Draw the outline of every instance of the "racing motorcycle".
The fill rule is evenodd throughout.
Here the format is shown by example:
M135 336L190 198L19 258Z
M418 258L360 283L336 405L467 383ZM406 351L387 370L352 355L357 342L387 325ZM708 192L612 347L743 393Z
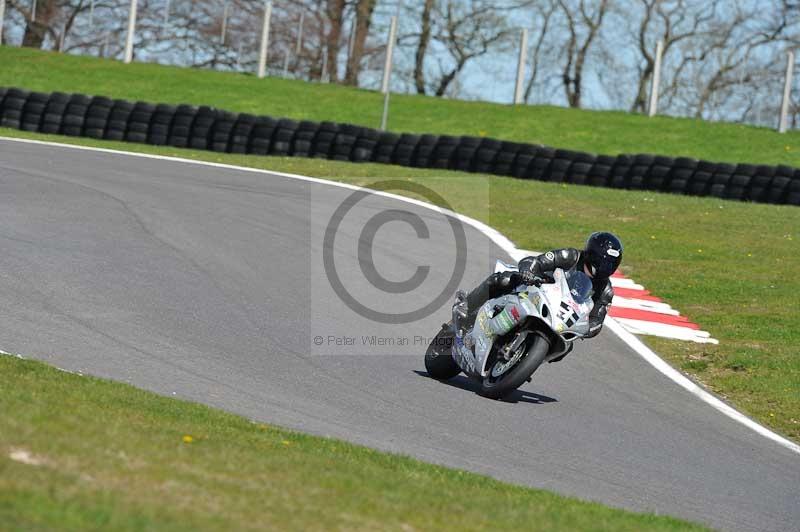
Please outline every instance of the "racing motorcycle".
M517 287L513 293L489 300L478 310L473 323L467 323L455 304L450 322L445 323L429 345L425 357L425 367L431 377L441 380L453 378L462 372L480 384L479 395L499 400L529 380L543 362L559 361L572 350L574 341L585 337L589 331L588 318L593 306L591 280L585 273L578 271L557 269L540 282ZM498 261L495 268L496 272L516 270L516 266Z

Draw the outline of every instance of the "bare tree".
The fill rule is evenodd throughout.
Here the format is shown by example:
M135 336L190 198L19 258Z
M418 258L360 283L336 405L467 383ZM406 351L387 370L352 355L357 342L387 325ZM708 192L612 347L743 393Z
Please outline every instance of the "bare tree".
M765 108L774 106L774 97L770 100L770 94L778 93L782 77L782 58L788 48L794 46L800 31L800 16L791 2L783 2L774 10L764 10L763 6L739 5L734 9L723 9L715 4L712 14L693 36L680 44L680 59L669 63L668 82L663 91L667 108L676 114L690 114L698 118L719 119L726 117L741 120L757 120L755 114L763 114Z
M348 85L357 86L362 67L362 63L365 53L365 46L372 22L372 18L376 5L376 0L356 0L355 9L355 26L352 49L347 62L347 68L344 82Z
M557 0L549 0L542 2L536 2L534 20L538 25L538 35L529 53L531 64L531 73L525 88L524 98L527 103L531 100L532 92L539 78L541 64L543 59L543 52L552 37L549 32L552 20L558 8Z
M696 2L692 5L684 0L639 0L643 10L643 15L639 24L636 38L642 63L638 67L638 78L636 95L631 106L631 112L645 112L647 103L648 90L654 71L656 41L661 40L663 44L663 56L667 56L679 42L698 36L712 18L717 8L718 0Z
M32 3L18 0L8 0L8 7L19 12L25 20L25 26L21 45L25 47L42 48L49 42L51 47L59 49L71 28L77 16L82 12L89 9L89 2L82 0L78 1L60 0L37 0L35 21L33 17Z
M571 0L558 0L566 20L569 37L566 49L566 61L563 68L562 81L568 105L575 108L581 107L584 69L589 50L600 29L608 8L609 0L601 0L597 3L590 0L580 0L577 4ZM593 10L589 11L589 3L597 4Z
M334 83L338 82L338 58L342 42L344 18L346 5L346 0L326 0L326 13L329 25L329 30L327 34L327 61L330 78L330 81Z
M431 38L431 18L435 0L424 0L423 10L420 19L421 24L418 42L415 53L414 74L414 82L417 94L426 94L425 77L424 70L426 57Z
M415 88L419 94L433 93L437 96L444 96L456 78L470 62L491 52L498 53L504 50L514 32L507 19L509 12L530 2L500 2L485 0L425 0L420 17L420 31L401 38L401 42L415 38L415 62L413 74ZM436 53L435 59L436 67L432 68L431 52L434 48Z

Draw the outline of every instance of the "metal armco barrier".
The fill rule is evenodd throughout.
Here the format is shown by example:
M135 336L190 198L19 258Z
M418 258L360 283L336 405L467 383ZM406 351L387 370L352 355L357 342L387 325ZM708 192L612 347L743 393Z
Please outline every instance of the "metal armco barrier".
M32 92L16 88L0 88L0 126L35 132L245 154L312 157L355 162L372 162L422 168L447 169L510 176L518 178L625 189L649 190L669 193L778 204L800 205L800 169L787 166L718 163L644 154L607 156L487 138L388 133L356 125L292 120L230 112L204 106L153 104L74 94Z

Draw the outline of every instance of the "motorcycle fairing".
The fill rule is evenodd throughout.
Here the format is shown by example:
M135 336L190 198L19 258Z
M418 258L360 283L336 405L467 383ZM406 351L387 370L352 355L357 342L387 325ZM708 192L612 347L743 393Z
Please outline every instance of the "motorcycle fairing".
M584 334L589 330L588 316L594 304L591 299L578 303L572 296L564 271L557 268L554 273L555 282L544 284L540 287L521 285L515 293L488 300L479 310L472 329L465 334L474 346L474 351L465 344L464 339L457 335L452 352L455 361L465 372L484 377L488 375L489 369L487 365L493 344L497 336L489 329L488 322L495 314L495 308L505 308L509 305L514 305L519 311L516 316L515 325L528 319L540 320L547 328L556 333L549 358L554 358L564 353L567 349L563 336L571 331ZM506 271L512 267L498 261L494 271Z

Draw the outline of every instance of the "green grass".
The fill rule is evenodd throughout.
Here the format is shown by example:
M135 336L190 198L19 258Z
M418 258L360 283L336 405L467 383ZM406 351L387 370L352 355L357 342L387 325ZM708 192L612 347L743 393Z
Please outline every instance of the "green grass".
M122 384L65 373L40 363L0 355L0 527L4 530L209 530L518 530L534 528L544 531L663 531L706 530L699 526L668 517L632 513L545 492L502 483L483 476L426 464L406 457L379 452L335 440L294 433L192 403L162 397ZM10 459L24 451L30 464Z
M716 161L784 164L800 167L800 131L781 135L770 129L665 117L648 118L623 112L594 112L547 106L515 106L449 100L407 95L393 95L391 104L390 129L397 131L494 137L606 154L629 153L652 153L676 156L688 156ZM66 55L5 46L0 48L0 86L15 86L41 91L79 92L155 102L210 105L230 110L302 119L339 121L379 127L382 109L382 95L372 91L270 78L260 80L251 75L214 72L146 64L124 65L116 61Z
M795 440L800 442L800 334L796 294L800 292L800 212L797 207L755 204L637 191L605 189L374 164L354 164L314 159L247 156L54 136L0 129L0 135L103 147L275 170L342 181L366 186L385 178L406 178L438 191L455 210L484 221L505 234L522 248L542 250L569 245L580 246L586 234L601 227L618 232L627 247L622 269L721 340L717 346L642 337L661 355L749 415ZM474 194L475 190L488 190L488 194Z

